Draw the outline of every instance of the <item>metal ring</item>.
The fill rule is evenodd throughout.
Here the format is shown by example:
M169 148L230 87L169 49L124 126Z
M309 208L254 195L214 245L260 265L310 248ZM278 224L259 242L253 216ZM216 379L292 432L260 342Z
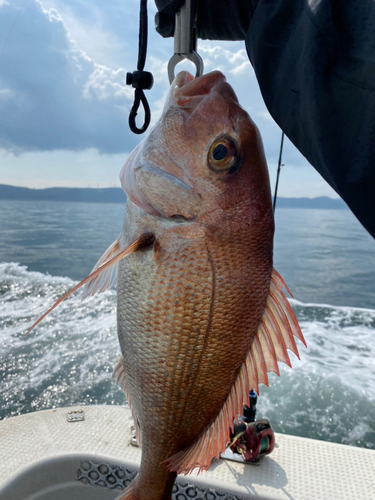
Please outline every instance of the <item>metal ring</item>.
M170 84L172 83L175 77L174 70L178 63L185 59L189 60L195 65L196 69L196 73L195 77L202 76L204 68L203 60L202 59L197 52L193 51L185 54L174 54L170 60L168 64L168 75Z

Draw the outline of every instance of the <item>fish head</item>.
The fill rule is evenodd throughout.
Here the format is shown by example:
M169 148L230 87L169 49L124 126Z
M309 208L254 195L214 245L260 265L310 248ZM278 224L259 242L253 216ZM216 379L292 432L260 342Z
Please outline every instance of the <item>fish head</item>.
M129 199L136 205L150 215L177 221L197 221L202 223L219 225L228 220L246 215L247 219L258 219L271 210L271 199L268 172L260 133L246 111L239 105L237 97L221 72L215 71L197 78L184 71L177 75L171 86L161 117L149 134L130 155L120 174L122 186Z

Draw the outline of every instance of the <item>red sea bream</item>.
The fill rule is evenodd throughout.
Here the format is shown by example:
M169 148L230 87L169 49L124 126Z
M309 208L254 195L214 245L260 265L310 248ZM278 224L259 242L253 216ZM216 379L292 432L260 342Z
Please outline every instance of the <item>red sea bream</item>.
M125 392L131 407L142 452L141 468L137 477L119 498L145 500L169 500L177 473L188 473L194 469L204 470L225 449L233 420L247 403L249 390L268 383L267 372L278 372L277 360L290 364L287 348L298 355L294 337L304 340L292 310L282 291L285 284L273 267L273 246L274 224L268 173L260 134L254 123L238 102L236 95L221 73L216 71L195 79L187 72L180 73L173 82L161 117L149 134L130 155L121 172L121 185L128 197L122 234L101 258L100 265L142 237L143 244L131 246L132 253L88 283L88 294L104 289L116 273L118 296L118 334L122 356L115 369L114 376Z

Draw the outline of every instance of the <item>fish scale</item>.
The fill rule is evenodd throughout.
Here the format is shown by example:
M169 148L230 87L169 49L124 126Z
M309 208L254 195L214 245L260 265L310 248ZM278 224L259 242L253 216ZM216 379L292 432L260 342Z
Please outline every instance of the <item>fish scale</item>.
M189 344L191 344L191 338L183 333L184 318L186 318L193 329L202 331L205 322L203 318L209 309L209 300L205 309L202 303L203 293L198 290L195 300L184 301L186 292L182 281L178 287L181 274L186 274L184 262L177 254L174 266L160 267L157 274L150 281L149 290L143 288L141 292L142 296L159 297L158 311L154 310L153 301L148 301L148 307L144 307L144 301L140 301L143 305L141 314L137 308L132 308L132 315L138 318L142 317L140 324L147 326L155 323L159 326L153 337L153 345L145 347L143 343L139 343L139 330L131 330L132 321L128 322L129 311L124 318L120 316L119 323L124 330L124 339L119 332L125 347L125 355L130 357L129 363L134 362L134 356L142 359L142 363L149 362L146 369L148 374L147 386L153 391L153 386L158 381L163 390L162 399L170 386L172 391L179 392L180 382L183 378L188 379L195 361L189 353ZM122 309L122 300L126 305L130 294L134 298L131 275L131 264L130 259L123 263L120 273L124 272L122 283L127 283L127 286L118 290L119 302L119 310ZM196 270L191 268L192 260L189 269L193 280L202 277L202 262L197 262ZM142 402L146 401L147 387L141 386L138 381L138 390L142 395ZM172 374L166 362L172 356L173 360L176 356L180 363L172 365ZM153 350L161 360L162 368L167 372L163 379L161 367L157 366ZM192 345L200 356L199 347L204 342L203 338ZM152 411L152 405L149 409L146 404L145 412ZM177 298L181 299L179 307L175 303ZM152 391L151 398L155 404L155 395ZM138 354L133 353L136 347L140 349ZM201 288L206 289L208 284L205 282ZM133 349L133 338L137 346ZM169 306L174 303L173 309ZM133 402L138 407L139 403ZM168 261L174 260L169 257ZM181 353L185 354L181 358Z

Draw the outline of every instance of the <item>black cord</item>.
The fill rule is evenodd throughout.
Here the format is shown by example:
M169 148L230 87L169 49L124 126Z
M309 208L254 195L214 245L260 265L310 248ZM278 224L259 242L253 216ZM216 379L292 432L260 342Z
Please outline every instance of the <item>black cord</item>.
M151 113L149 105L146 97L142 89L135 89L135 94L134 103L131 109L129 117L129 124L131 131L137 134L141 134L146 131L150 123L151 117ZM136 124L135 120L140 103L141 101L144 108L145 118L143 126L139 129Z
M279 180L280 172L282 164L281 163L282 159L282 155L284 138L284 132L282 132L280 149L279 156L278 164L277 177L276 181L274 197L273 202L273 213L275 213L276 203L277 195Z
M141 0L140 5L140 11L139 34L139 47L138 56L137 71L143 71L145 64L146 57L147 51L148 25L147 8L147 0Z
M147 129L151 120L151 111L144 92L145 89L151 89L153 85L153 75L149 72L144 71L147 51L148 26L147 7L147 0L141 0L140 5L139 41L138 57L137 70L132 73L127 73L126 84L135 88L135 93L134 102L129 115L129 126L132 132L138 134L144 133ZM135 121L138 111L141 102L143 106L145 115L144 123L142 127L138 128Z

